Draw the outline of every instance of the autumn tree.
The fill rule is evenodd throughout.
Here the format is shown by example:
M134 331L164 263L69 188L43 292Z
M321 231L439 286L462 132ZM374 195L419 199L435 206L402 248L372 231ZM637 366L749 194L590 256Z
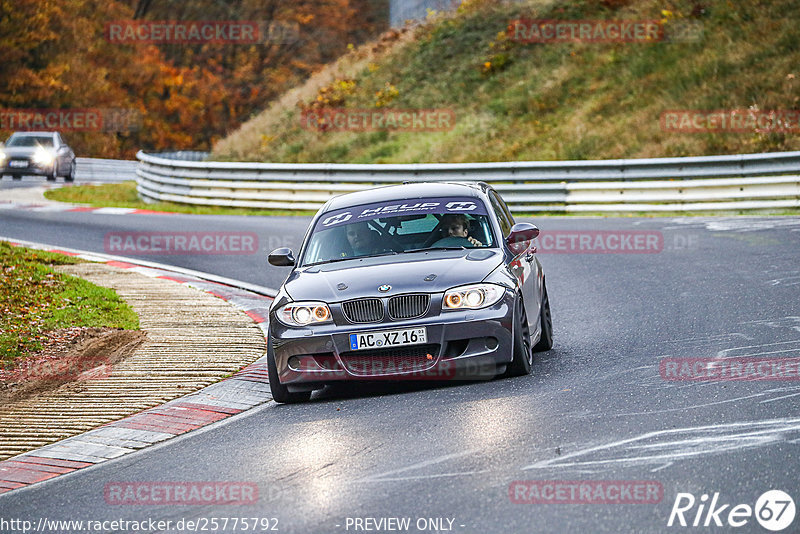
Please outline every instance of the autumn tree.
M357 43L385 29L386 18L381 19L381 3L367 0L299 0L295 2L272 0L242 0L238 2L147 0L0 0L0 53L4 63L0 75L0 109L71 108L127 109L142 116L139 130L116 132L63 132L80 156L131 157L138 150L209 149L216 138L235 128L291 86L304 80L316 69L345 52L349 43ZM269 35L257 44L123 44L107 42L104 30L109 21L148 20L247 20L295 30L277 41Z

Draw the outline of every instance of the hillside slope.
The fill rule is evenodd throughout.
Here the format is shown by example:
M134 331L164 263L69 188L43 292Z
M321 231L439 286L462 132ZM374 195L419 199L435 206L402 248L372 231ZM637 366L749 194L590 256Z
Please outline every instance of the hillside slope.
M367 47L355 50L298 89L271 103L268 109L215 146L214 158L223 160L380 163L587 159L656 157L800 150L800 128L791 123L788 132L755 130L709 133L665 130L661 115L668 110L719 110L728 109L793 110L798 108L800 76L800 4L797 0L725 1L554 0L529 2L467 1L453 15L438 14L376 53ZM648 42L609 42L527 43L514 40L512 21L518 19L597 20L659 20L667 38ZM322 131L301 123L310 111L319 115L327 108L382 110L446 109L454 112L455 126L441 131Z

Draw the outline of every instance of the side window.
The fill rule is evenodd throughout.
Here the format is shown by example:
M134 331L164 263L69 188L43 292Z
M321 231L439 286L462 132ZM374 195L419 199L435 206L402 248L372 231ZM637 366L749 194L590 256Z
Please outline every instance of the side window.
M510 225L513 227L514 223L515 225L515 220L507 205L497 193L495 193L500 204L502 208L506 215Z
M499 222L504 237L508 236L511 230L513 224L513 220L495 191L490 191L489 194L490 202Z

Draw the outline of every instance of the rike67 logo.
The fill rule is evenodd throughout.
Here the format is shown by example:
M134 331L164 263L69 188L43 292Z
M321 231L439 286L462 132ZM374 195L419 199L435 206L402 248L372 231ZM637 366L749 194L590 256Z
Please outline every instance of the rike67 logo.
M754 507L747 504L732 505L721 501L719 492L715 492L709 501L709 495L703 494L698 500L692 493L678 493L669 516L667 526L696 527L707 527L711 526L724 527L741 527L748 524L753 517L764 528L770 531L782 531L793 523L796 512L795 504L791 496L780 490L771 490L762 494L756 501Z

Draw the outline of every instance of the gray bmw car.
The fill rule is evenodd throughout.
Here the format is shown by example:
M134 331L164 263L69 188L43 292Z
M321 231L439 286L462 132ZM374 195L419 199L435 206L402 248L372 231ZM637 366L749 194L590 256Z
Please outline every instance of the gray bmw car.
M497 191L484 183L410 183L337 196L326 203L312 220L297 256L288 247L272 251L268 258L271 265L293 267L271 306L268 337L268 373L273 398L281 403L308 401L312 391L338 381L389 380L472 380L530 374L534 352L549 350L553 344L550 308L542 266L536 256L535 239L540 231L531 223L516 223Z

